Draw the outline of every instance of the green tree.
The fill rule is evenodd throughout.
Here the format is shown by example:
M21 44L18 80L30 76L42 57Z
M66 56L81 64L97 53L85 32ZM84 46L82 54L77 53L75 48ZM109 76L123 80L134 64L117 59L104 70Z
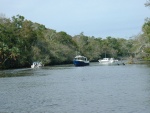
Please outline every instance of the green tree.
M18 41L16 37L17 37L17 33L16 35L14 32L16 29L14 25L12 23L10 19L7 19L3 17L1 17L0 20L0 32L1 30L0 37L0 60L1 68L8 68L13 67L17 64L16 63L17 58L20 54L19 48L17 47Z
M143 36L142 34L143 38L142 39L144 40L144 44L141 45L141 47L143 50L142 51L145 55L144 59L150 60L150 19L146 19L146 20L142 28L143 32Z

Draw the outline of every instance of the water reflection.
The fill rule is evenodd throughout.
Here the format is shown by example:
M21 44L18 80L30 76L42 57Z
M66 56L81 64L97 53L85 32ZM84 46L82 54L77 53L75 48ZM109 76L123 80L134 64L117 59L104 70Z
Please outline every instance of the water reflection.
M44 75L43 71L46 70L44 71L49 70L61 70L68 69L75 66L72 65L74 64L71 64L67 65L62 65L48 66L37 68L30 68L16 69L2 70L0 70L0 77L12 77L27 76L42 75Z
M28 69L19 69L5 70L1 70L0 73L0 77L9 77L22 76L28 76L33 74L33 71L31 69L27 68Z

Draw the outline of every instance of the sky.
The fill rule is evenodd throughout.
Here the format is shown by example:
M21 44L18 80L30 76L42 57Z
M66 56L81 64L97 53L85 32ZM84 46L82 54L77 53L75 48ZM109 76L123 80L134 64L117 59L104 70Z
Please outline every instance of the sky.
M105 38L109 36L117 38L129 38L137 35L142 32L142 26L144 23L146 18L150 16L150 8L146 7L145 7L144 3L145 4L147 0L0 0L0 14L4 14L7 18L11 18L13 16L20 15L25 17L25 19L45 25L48 28L56 30L58 32L63 31L72 36L77 35L79 35L82 31L85 36L90 36Z

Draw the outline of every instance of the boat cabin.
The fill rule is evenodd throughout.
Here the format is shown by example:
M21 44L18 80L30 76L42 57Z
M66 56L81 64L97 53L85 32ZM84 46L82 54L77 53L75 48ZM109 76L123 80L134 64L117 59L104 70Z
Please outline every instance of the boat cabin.
M77 56L73 59L76 60L80 60L87 61L87 58L83 56L79 56L81 55Z

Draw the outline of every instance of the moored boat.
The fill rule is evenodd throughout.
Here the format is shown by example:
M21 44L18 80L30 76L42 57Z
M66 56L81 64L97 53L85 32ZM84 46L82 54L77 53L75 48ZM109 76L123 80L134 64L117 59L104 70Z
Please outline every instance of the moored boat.
M116 63L117 65L118 61L119 60L115 60L114 58L104 58L100 60L99 61L98 59L99 63L104 64L109 64Z
M43 66L42 62L33 62L33 65L32 63L31 68L38 68Z
M75 66L85 66L89 65L90 62L89 62L85 56L78 55L74 58L73 63Z

